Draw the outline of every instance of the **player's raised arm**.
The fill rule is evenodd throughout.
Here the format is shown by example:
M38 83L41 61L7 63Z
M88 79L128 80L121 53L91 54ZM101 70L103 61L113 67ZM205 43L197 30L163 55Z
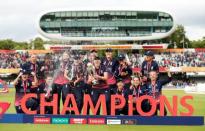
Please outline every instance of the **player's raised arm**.
M169 68L166 68L166 71L168 75L168 79L162 80L160 81L162 84L163 85L167 84L172 81L172 76Z
M17 85L20 77L21 77L23 73L21 71L17 77L13 82L14 85Z

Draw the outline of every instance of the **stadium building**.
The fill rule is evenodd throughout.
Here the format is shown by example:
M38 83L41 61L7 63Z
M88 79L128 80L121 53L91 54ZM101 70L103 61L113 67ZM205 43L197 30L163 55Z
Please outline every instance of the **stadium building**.
M103 11L59 11L49 12L42 15L39 20L38 30L40 34L41 34L47 38L55 40L61 40L96 41L108 41L106 40L115 41L131 41L150 40L161 39L168 36L174 32L176 26L175 21L171 15L167 13L163 12L151 11L128 11L118 10L113 11L105 10Z

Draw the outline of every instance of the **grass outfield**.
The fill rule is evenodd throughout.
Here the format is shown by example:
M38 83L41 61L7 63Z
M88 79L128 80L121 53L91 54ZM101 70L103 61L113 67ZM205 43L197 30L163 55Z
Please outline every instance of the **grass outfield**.
M40 131L47 131L45 130L54 131L58 131L66 129L70 131L75 130L75 131L79 130L92 131L117 131L121 130L126 131L139 130L148 131L146 130L153 131L165 130L167 131L171 130L180 131L184 130L187 131L198 130L200 131L205 130L205 126L147 126L121 125L99 125L101 126L95 125L55 125L44 125L24 124L0 124L0 130L3 131L7 131L19 129L21 131L27 131L31 130ZM187 102L192 105L194 108L194 115L197 116L205 116L205 95L192 94L194 99L192 100L194 101L190 100ZM7 101L11 102L11 106L7 112L8 113L15 113L14 104L14 89L10 89L10 90L9 94L1 94L0 97L0 101ZM172 96L175 95L182 97L183 95L187 95L183 92L185 91L177 90L167 90L162 92L171 100ZM183 107L179 106L179 111L187 111Z

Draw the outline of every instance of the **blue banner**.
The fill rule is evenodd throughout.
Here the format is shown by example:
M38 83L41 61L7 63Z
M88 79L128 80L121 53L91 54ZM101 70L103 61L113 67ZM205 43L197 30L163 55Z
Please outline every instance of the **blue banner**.
M0 123L22 123L41 124L113 124L132 125L204 125L204 116L163 116L165 117L157 116L150 117L138 116L94 116L85 115L87 116L79 115L35 115L15 114L6 114L1 118L0 119Z

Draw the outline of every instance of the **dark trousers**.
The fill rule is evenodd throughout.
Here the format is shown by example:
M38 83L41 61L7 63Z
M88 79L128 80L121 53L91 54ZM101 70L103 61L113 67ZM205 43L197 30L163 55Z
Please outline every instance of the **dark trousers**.
M91 97L92 95L92 100L95 106L96 106L99 96L103 94L104 96L105 94L106 104L107 115L110 115L110 108L111 106L110 101L111 97L110 90L109 88L103 89L97 89L93 88L92 90ZM97 115L100 115L100 108L97 113Z
M85 88L84 86L83 94L86 94L91 96L92 88L92 86L88 84L85 83ZM88 104L87 111L87 115L91 114L90 113L90 106Z
M115 91L117 87L116 84L111 84L113 85L109 85L111 95L116 93L115 92Z
M64 105L67 94L71 93L70 92L70 86L67 84L61 84L63 85L59 84L55 84L53 85L52 94L57 94L58 96L58 114L60 114L60 105L61 93L62 91L62 101Z
M83 106L83 100L84 96L83 91L83 87L75 87L74 91L73 95L74 94L78 109L80 113L81 113Z
M156 109L156 110L154 114L154 116L158 115L158 111L160 111L160 104L158 102ZM167 111L165 106L164 109L164 116L167 116Z
M124 107L120 109L117 109L115 114L118 115L122 115L120 114L127 115L128 115L128 103L126 103Z
M20 114L18 113L24 114L24 113L20 105L19 106L15 106L16 112L16 113Z
M37 113L40 114L40 95L42 94L46 94L45 85L45 83L41 83L38 87L36 91L37 95L37 101L39 106L38 107ZM52 114L53 112L53 108L51 107L45 107L45 114ZM47 99L46 98L46 102L51 102L52 101L52 97L51 97Z
M83 104L84 92L86 84L85 85L84 81L79 81L81 82L76 83L74 87L74 85L70 88L71 90L69 93L73 94L76 102L77 104L77 105L80 115L83 107ZM72 111L68 113L66 114L74 114L76 113ZM69 106L73 106L71 103Z
M160 103L157 103L156 108L156 110L154 114L153 115L153 116L157 116L158 115L158 111L160 111ZM153 105L150 105L149 101L147 105L146 103L146 110L150 111L152 106ZM167 116L167 111L165 106L164 109L164 116Z
M147 112L150 111L151 108L149 107L151 107L148 101L149 100L143 100L141 104L141 109L143 112ZM133 111L133 115L140 115L138 111L137 112L137 107L136 103L133 103L133 106L135 110Z
M38 106L39 108L37 100L32 98L31 98L27 100L26 103L26 108L31 110L32 111L37 110ZM24 112L21 107L21 105L17 106L15 106L16 112L19 113L23 113L24 115Z

